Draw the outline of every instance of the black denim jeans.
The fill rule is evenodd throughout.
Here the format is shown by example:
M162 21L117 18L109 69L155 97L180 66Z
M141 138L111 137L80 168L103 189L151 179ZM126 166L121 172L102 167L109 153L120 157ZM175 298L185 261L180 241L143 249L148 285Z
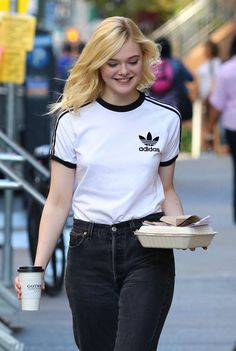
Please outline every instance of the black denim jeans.
M128 221L112 225L90 223L75 219L70 236L66 273L66 289L72 314L74 335L77 346L82 351L156 351L158 340L171 304L173 295L175 270L173 250L167 249L155 249L143 248L133 232L141 226L144 219ZM163 215L159 213L146 217L150 220L157 220Z

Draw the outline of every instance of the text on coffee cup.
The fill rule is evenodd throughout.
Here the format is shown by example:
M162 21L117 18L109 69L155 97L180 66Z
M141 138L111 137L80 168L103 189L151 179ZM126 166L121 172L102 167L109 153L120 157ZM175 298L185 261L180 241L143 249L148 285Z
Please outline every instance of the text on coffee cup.
M41 285L39 284L28 284L27 287L29 289L33 289L31 290L36 289L41 289Z

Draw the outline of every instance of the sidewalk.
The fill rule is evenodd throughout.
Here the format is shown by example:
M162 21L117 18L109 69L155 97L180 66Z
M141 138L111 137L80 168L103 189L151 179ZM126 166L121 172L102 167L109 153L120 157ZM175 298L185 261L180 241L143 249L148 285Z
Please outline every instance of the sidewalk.
M218 233L207 251L198 248L195 252L179 250L175 250L176 264L176 285L173 303L162 334L158 351L232 351L236 338L236 227L232 224L231 207L231 199L232 179L230 158L226 156L217 157L211 156L195 160L181 160L177 162L176 173L176 188L182 200L186 214L191 213L202 215L211 215L214 228ZM23 328L14 336L19 340L25 343L25 351L77 351L73 339L71 324L71 318L64 290L59 297L53 298L43 296L40 312L17 312L14 316L14 323L22 324ZM29 257L26 250L17 248L14 253L14 266L23 265L29 263Z

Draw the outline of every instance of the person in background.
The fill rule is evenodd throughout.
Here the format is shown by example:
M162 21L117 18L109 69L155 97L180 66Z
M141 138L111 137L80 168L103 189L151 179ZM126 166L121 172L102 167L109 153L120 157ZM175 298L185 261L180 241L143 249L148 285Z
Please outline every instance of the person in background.
M61 100L56 103L50 112L59 113L54 133L51 149L51 177L50 190L42 213L35 265L45 269L54 249L72 205L74 220L70 236L65 282L73 320L73 328L76 344L81 351L133 351L156 350L158 343L173 297L175 274L173 249L149 249L142 247L134 232L140 228L144 220L157 221L164 215L183 215L182 204L174 188L174 176L175 162L179 153L181 119L178 110L169 105L161 103L143 93L154 80L151 63L159 58L159 53L155 44L145 36L131 19L122 17L111 17L102 21L83 50L77 62L73 67L67 80ZM19 299L21 296L21 289L18 277L16 277L15 286Z
M82 52L86 44L84 41L80 41L76 43L73 43L73 45L71 45L72 49L71 54L72 58L72 62L75 63L77 59L78 59Z
M73 52L73 48L71 43L67 42L65 42L62 47L62 52L58 59L56 63L56 87L57 93L61 95L63 92L64 86L69 74L69 71L72 67L76 60L76 58Z
M198 76L198 87L199 95L205 105L206 109L209 102L209 97L214 87L215 80L220 67L222 62L219 56L219 49L216 43L215 43L210 40L204 43L204 51L205 61L199 66L198 71L197 78Z
M214 141L214 128L220 119L225 132L226 140L229 146L233 165L233 220L236 225L236 35L232 41L230 49L230 59L221 65L216 80L215 85L209 99L210 104L209 119L207 126L207 133L205 136L206 142L211 143Z
M179 109L183 121L192 119L192 102L190 99L188 89L186 86L186 82L191 82L195 79L192 74L183 63L181 60L172 56L172 47L170 41L164 37L159 37L155 42L160 49L161 53L161 60L169 62L173 71L173 82L171 88L166 93L162 94L155 93L152 89L152 86L150 89L150 95L163 102L169 103Z
M80 41L77 46L78 58L80 56L82 52L86 45L86 42L82 41Z
M208 121L210 104L209 99L211 93L214 87L216 77L222 62L219 56L219 49L216 43L210 40L209 40L204 43L203 49L204 47L204 54L205 60L199 67L197 73L197 80L198 90L199 96L202 102L203 114L202 119L203 117L203 130L205 129ZM215 137L217 137L218 130L216 128L215 133ZM203 143L203 147L207 149L208 145L204 145L204 140Z

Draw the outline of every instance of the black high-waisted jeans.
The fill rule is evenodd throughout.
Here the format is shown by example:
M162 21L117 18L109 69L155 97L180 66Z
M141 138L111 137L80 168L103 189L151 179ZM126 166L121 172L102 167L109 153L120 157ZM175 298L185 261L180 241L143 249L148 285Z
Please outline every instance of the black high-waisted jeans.
M66 289L73 318L73 330L76 343L81 351L156 351L158 340L171 304L173 295L175 270L173 250L167 249L157 249L143 248L133 232L141 226L144 219L157 220L163 215L159 213L137 220L133 220L112 225L90 223L75 219L70 236L66 273Z

